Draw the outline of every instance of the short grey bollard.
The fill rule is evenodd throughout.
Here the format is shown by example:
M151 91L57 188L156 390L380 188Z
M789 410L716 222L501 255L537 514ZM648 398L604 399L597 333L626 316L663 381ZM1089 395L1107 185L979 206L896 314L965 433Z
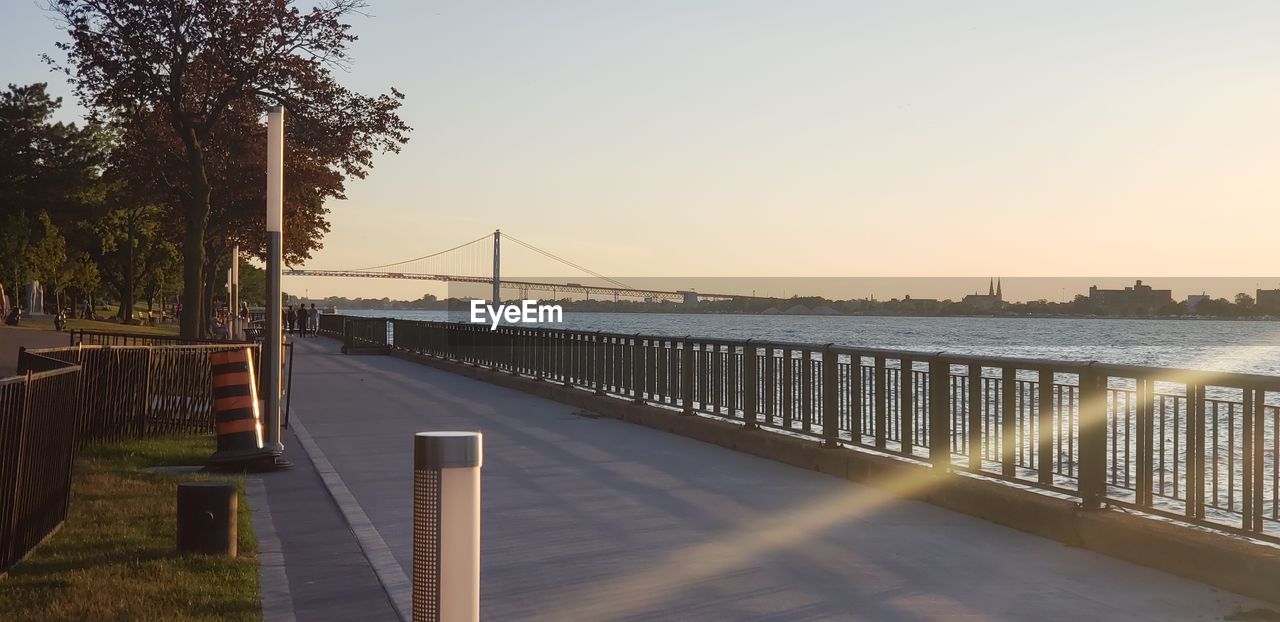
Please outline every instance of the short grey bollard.
M412 617L414 622L477 622L479 618L480 529L480 470L482 462L482 435L478 432L423 432L415 435Z
M237 514L238 510L237 491L235 484L227 481L199 481L179 483L177 490L177 548L178 552L237 557Z

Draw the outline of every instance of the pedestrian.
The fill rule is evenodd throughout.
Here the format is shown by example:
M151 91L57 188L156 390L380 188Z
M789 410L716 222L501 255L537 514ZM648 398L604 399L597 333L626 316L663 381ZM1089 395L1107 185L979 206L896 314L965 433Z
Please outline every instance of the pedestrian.
M310 309L309 316L311 323L312 336L318 336L319 313L315 306L315 303L313 302Z
M297 316L296 312L293 306L289 305L285 313L285 319L286 329L289 334L294 333Z
M305 304L300 304L296 314L296 319L300 334L304 339L307 335L309 322L308 311Z

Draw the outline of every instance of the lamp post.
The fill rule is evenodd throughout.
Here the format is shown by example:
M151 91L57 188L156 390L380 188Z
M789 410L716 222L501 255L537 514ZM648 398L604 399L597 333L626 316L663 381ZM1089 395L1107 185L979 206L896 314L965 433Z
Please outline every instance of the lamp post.
M267 169L266 226L268 241L266 268L267 295L266 308L266 328L262 366L266 404L264 415L264 449L276 456L283 452L280 434L281 363L282 345L282 293L281 288L282 264L284 110L280 105L268 112L267 129Z
M230 273L231 285L231 291L229 297L229 316L234 327L240 329L238 311L240 297L239 294L239 287L240 283L238 266L239 258L239 246L237 242L232 248Z

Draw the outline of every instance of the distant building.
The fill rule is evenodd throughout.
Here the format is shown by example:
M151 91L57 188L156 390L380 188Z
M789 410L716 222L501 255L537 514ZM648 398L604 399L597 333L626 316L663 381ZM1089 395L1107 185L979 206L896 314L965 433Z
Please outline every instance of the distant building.
M1121 289L1101 289L1096 286L1091 286L1089 290L1089 301L1096 308L1109 308L1134 312L1150 312L1173 303L1171 290L1166 289L1158 290L1143 284L1142 280L1137 280L1134 286Z
M1280 311L1280 289L1268 289L1270 290L1256 289L1255 304L1259 309Z
M1186 301L1187 311L1190 313L1195 313L1198 305L1211 299L1211 297L1205 294L1197 295L1193 294L1188 296Z
M976 293L967 295L961 300L961 304L975 310L989 311L1000 310L1004 305L1002 289L1002 284L999 279L992 278L989 282L989 287L988 294L984 295Z

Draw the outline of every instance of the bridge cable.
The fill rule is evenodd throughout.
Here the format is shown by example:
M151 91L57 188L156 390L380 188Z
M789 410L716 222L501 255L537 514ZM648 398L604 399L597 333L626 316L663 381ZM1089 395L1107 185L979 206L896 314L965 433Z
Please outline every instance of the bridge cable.
M368 271L405 264L428 259L451 252L488 239L492 239L492 234L487 234L478 239L444 250L424 256L412 259L359 269L354 271Z
M509 240L552 259L582 271L613 284L621 288L634 290L637 289L616 279L611 278L568 260L560 257L536 247L504 233L503 238Z

